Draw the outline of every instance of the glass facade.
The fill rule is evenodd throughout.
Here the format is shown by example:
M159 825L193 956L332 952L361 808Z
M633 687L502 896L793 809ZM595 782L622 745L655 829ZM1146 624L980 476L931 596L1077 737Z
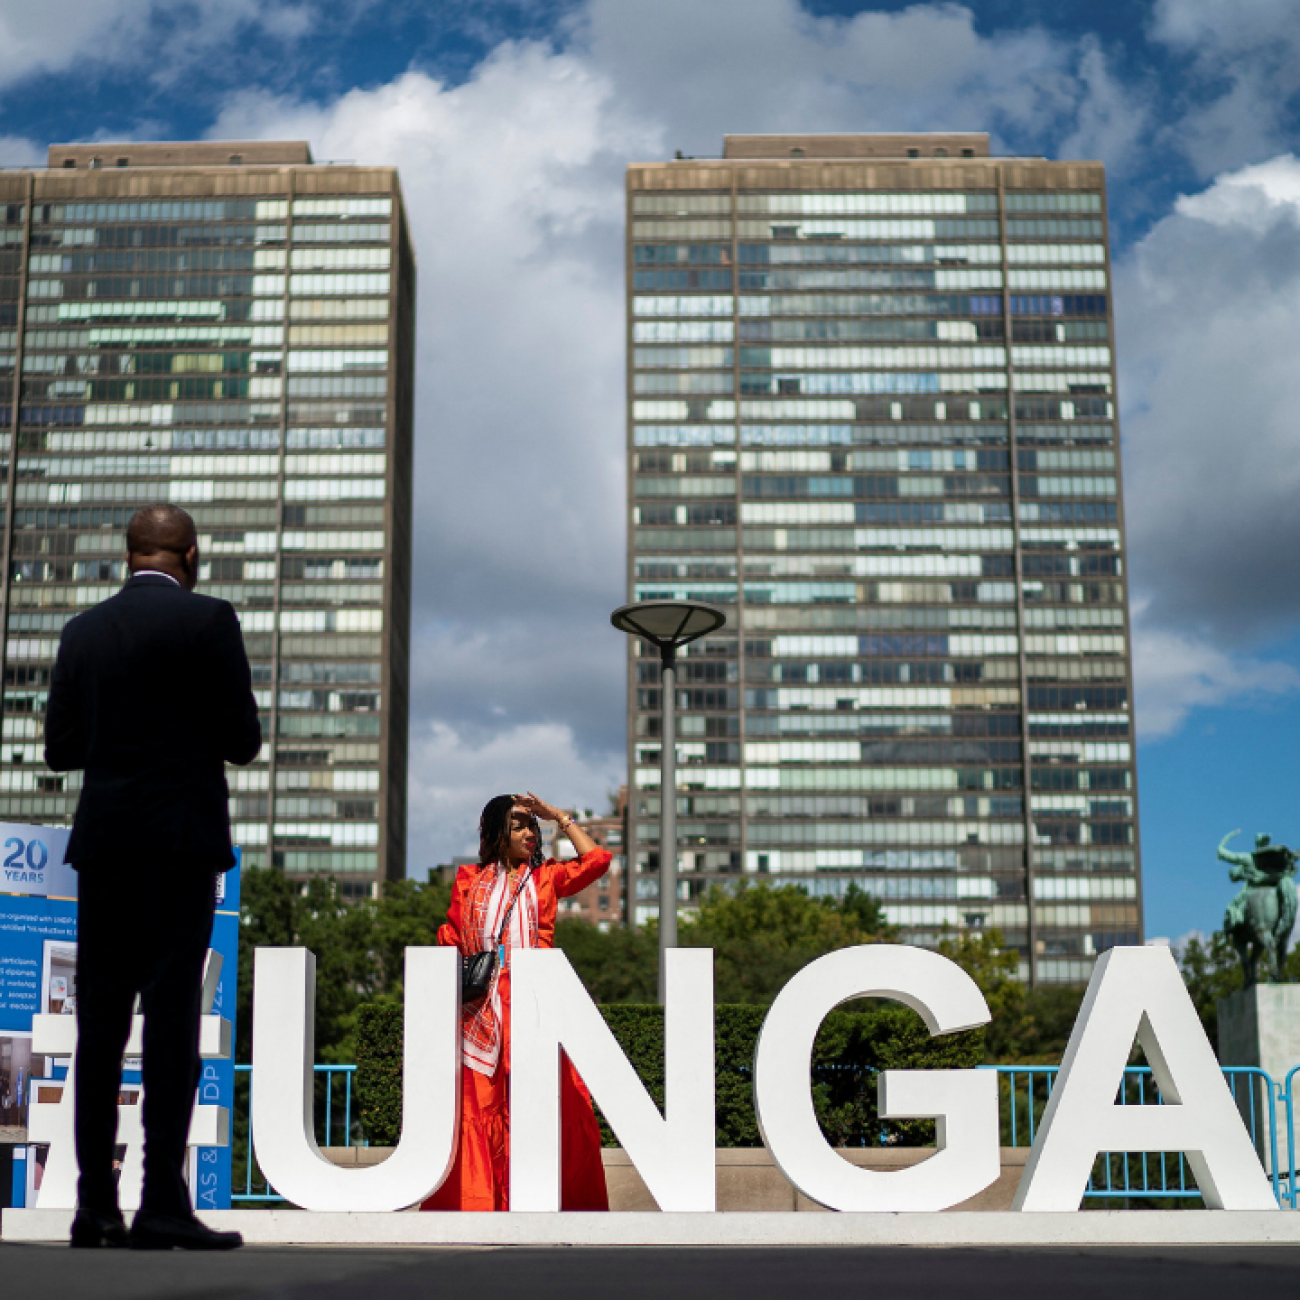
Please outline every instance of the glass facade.
M20 201L0 205L0 405L13 450L6 465L3 736L0 740L0 819L60 823L72 817L80 776L49 774L42 761L42 714L60 631L67 618L113 594L123 580L124 527L137 506L165 499L192 513L200 532L201 591L233 602L241 621L267 742L256 763L230 772L233 832L249 863L282 867L291 876L335 875L345 896L370 895L377 880L404 876L409 589L413 266L395 172L349 167L186 168L182 165L97 173L70 171L0 174L0 188Z
M714 882L757 877L835 896L854 882L880 898L909 941L929 945L955 929L996 926L1021 954L1021 975L1040 981L1086 980L1097 952L1141 938L1136 782L1104 176L1100 165L964 157L937 161L690 160L628 169L629 598L701 599L727 607L728 628L687 648L679 663L679 815L682 850L681 906ZM629 675L630 857L638 918L657 914L658 659L633 643Z

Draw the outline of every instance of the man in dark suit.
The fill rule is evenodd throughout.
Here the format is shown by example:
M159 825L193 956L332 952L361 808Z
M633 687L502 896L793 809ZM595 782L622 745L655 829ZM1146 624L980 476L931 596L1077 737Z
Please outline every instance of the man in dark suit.
M162 504L137 511L126 531L129 578L121 592L71 620L64 628L46 709L45 760L56 771L83 769L86 773L66 856L79 875L75 1131L80 1177L72 1246L227 1249L243 1244L238 1233L214 1233L194 1217L182 1175L200 1065L198 1047L202 978L214 914L216 876L233 865L224 763L249 764L260 751L261 733L240 626L230 603L194 594L200 566L193 519L177 507ZM128 1235L118 1204L113 1165L122 1061L137 994L144 1017L143 1061L145 1154L142 1203Z

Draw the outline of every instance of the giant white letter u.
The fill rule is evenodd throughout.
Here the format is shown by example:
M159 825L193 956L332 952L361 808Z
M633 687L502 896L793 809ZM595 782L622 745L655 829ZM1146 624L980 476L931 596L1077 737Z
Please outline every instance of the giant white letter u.
M281 1196L308 1211L396 1211L420 1202L440 1186L449 1171L455 1151L460 1105L460 958L455 948L414 947L406 949L402 1135L393 1155L378 1165L348 1169L332 1166L321 1153L314 1134L314 1038L315 956L305 948L264 948L256 951L253 1028L252 1137L260 1170Z

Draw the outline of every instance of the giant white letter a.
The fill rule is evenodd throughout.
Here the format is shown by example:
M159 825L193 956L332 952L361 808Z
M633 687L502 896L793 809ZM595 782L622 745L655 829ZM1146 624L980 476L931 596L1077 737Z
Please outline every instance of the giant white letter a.
M1277 1203L1169 949L1154 947L1111 948L1098 960L1014 1202L1014 1209L1030 1211L1076 1211L1098 1152L1184 1152L1209 1209L1276 1210ZM1135 1037L1145 1052L1164 1100L1164 1105L1117 1105L1116 1100Z

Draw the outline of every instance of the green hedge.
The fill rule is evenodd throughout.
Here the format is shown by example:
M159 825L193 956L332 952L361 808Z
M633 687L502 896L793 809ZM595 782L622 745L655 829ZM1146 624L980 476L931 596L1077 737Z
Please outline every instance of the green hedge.
M375 1002L358 1006L356 1035L357 1055L356 1087L359 1115L363 1131L372 1145L395 1146L400 1131L402 1103L403 1011L401 1003Z
M859 1009L834 1010L823 1022L815 1043L812 1063L814 1102L826 1138L835 1146L874 1146L886 1142L919 1147L933 1142L934 1124L925 1120L881 1124L878 1114L876 1076L883 1069L973 1068L983 1061L983 1028L933 1039L918 1014L897 1004L874 1002ZM373 1145L394 1145L401 1131L402 1007L392 1003L372 1003L359 1008L357 1085L362 1126ZM761 1145L753 1104L752 1066L756 1041L767 1008L751 1005L718 1005L715 1010L717 1147L755 1147ZM663 1008L644 1004L602 1005L600 1010L651 1095L662 1109L664 1097ZM598 1110L605 1146L618 1145Z

